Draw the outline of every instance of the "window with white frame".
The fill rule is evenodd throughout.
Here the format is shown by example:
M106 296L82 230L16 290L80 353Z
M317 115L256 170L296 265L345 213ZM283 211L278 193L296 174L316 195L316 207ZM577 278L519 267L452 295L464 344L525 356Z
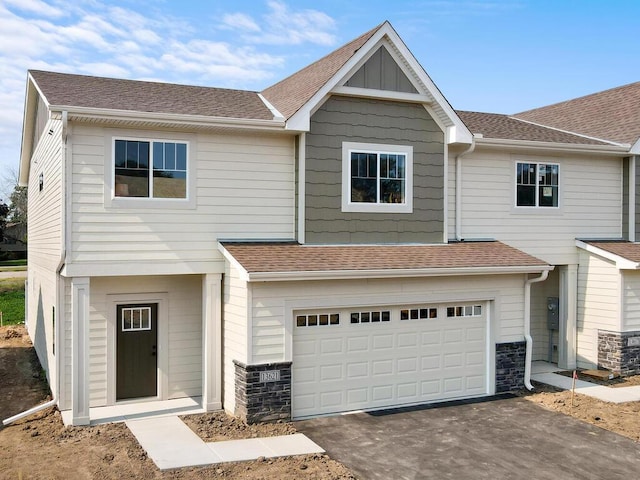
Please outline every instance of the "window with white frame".
M188 144L186 142L154 140L114 139L113 151L114 159L114 197L128 197L166 199L187 199L187 191Z
M350 142L343 142L343 167L342 210L346 212L385 212L412 213L413 189L413 148L409 146L366 144Z
M121 310L121 327L123 332L128 331L132 331L151 330L152 327L151 322L151 307L123 307Z
M516 166L516 206L521 207L559 207L559 165L557 164L518 162Z

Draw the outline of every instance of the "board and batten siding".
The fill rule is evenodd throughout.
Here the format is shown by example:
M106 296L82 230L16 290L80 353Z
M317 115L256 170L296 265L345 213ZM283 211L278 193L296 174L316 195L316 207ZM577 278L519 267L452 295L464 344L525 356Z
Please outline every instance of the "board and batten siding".
M383 243L443 243L444 212L444 134L423 106L395 102L342 97L332 97L312 115L310 132L306 134L305 241L312 244ZM342 212L342 142L351 142L409 146L413 146L413 213L364 213Z
M462 238L495 238L554 265L578 264L578 257L575 238L620 238L622 234L622 160L618 159L578 156L517 155L500 151L477 151L463 158L462 205ZM515 208L515 171L517 162L557 163L560 167L559 208Z
M39 108L40 137L35 139L28 181L28 205L29 219L27 227L28 253L27 327L39 359L51 385L57 385L56 365L53 345L54 337L53 309L57 304L57 283L56 270L60 260L62 248L62 173L63 163L62 122L58 120L46 119L47 109ZM40 189L40 178L42 178L42 189Z
M458 302L492 300L491 341L495 343L522 341L524 337L523 293L524 275L496 275L490 276L455 277L437 277L417 279L377 279L251 283L250 305L252 306L251 325L252 336L251 363L279 362L285 360L285 344L287 337L292 334L293 325L285 325L288 305L306 305L299 310L369 307L450 303L454 305Z
M623 310L622 327L621 331L640 331L640 272L632 270L619 272L622 276L623 302Z
M233 414L235 409L235 367L233 361L236 360L248 364L248 334L249 300L250 296L247 282L241 279L236 268L227 262L223 282L223 333L224 357L223 361L224 389L224 396L223 403L225 410Z
M168 273L172 272L171 265L188 264L193 272L224 272L224 263L217 247L218 238L265 239L294 238L294 138L290 135L192 133L183 135L172 132L110 129L78 124L73 127L73 214L71 263L76 264L116 264L130 262L140 265L148 264L165 265ZM111 174L110 142L118 137L186 139L191 141L190 161L196 161L195 208L172 208L170 200L163 208L117 208L105 206L105 178Z
M620 331L621 295L621 276L615 264L596 255L580 250L580 261L578 269L577 310L577 362L579 367L586 368L593 368L597 365L598 349L598 330Z
M111 312L112 302L110 295L135 294L166 294L168 323L163 334L168 336L166 357L168 388L165 394L168 399L202 395L202 277L198 275L177 275L168 276L92 277L90 285L90 310L89 351L90 403L91 407L108 405L108 370L111 356L117 352L108 352L108 338L109 318L115 318L115 312Z

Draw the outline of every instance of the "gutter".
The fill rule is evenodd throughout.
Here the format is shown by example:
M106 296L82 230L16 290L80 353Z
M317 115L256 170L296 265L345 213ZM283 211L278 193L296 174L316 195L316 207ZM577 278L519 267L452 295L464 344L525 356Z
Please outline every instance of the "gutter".
M462 221L461 223L462 207L462 157L473 152L476 146L476 137L475 134L472 138L472 143L466 150L456 155L455 159L456 163L455 196L455 239L458 241L464 241L461 235Z
M4 426L9 425L9 424L21 419L38 412L45 409L56 405L58 399L54 399L25 411L15 415L6 419L2 422Z
M534 389L531 383L531 373L532 351L533 340L530 333L531 315L531 285L534 283L545 281L549 275L549 270L543 270L539 277L535 277L531 279L526 280L524 288L524 335L526 343L524 381L525 387L530 391Z
M521 140L482 138L476 138L479 145L497 148L508 148L514 150L530 150L553 151L558 151L588 154L603 154L621 156L628 156L630 146L618 144L614 145L597 145L571 144L552 142Z

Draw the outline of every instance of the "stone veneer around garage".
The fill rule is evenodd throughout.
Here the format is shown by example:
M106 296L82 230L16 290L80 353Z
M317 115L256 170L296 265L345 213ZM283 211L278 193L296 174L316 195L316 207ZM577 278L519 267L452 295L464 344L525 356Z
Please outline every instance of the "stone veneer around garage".
M626 332L619 332L600 330L598 332L598 367L609 370L622 376L626 376L640 374L640 331Z
M255 365L247 365L234 360L235 370L235 415L239 417L248 423L271 422L291 419L291 362L274 363ZM269 377L268 379L261 378L261 373ZM273 378L277 373L277 379Z
M496 393L508 392L521 389L524 385L526 342L522 341L521 342L501 343L496 345Z

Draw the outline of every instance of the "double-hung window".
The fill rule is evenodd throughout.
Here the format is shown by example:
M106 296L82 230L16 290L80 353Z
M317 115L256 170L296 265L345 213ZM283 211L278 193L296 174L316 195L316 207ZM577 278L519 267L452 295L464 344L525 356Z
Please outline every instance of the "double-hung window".
M516 166L516 207L559 207L559 164L554 164L540 163L518 162Z
M188 147L187 142L152 140L114 139L114 197L132 197L156 199L187 199Z
M343 146L343 169L342 210L346 212L388 212L411 213L412 209L413 185L412 179L413 163L413 147L405 146L369 144L345 142Z

